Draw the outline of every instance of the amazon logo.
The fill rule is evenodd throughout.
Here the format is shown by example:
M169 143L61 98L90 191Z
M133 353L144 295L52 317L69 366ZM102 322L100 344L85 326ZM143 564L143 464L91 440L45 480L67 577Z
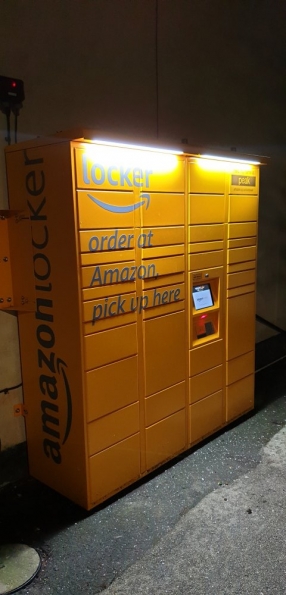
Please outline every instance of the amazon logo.
M51 352L48 357L43 351L38 349L38 358L40 367L45 367L45 373L40 375L39 380L40 388L45 397L41 402L41 411L42 429L44 436L43 445L44 451L47 457L52 459L56 464L60 464L62 459L61 454L61 447L67 442L72 426L72 397L67 372L67 365L64 360L55 357L55 353ZM61 404L61 412L65 412L64 417L60 414L58 401L60 396Z
M119 214L124 214L132 212L141 207L145 206L147 211L150 203L150 195L147 193L140 193L140 199L137 203L129 205L123 206L114 205L103 201L90 194L87 194L90 200L91 200L99 207L109 212Z

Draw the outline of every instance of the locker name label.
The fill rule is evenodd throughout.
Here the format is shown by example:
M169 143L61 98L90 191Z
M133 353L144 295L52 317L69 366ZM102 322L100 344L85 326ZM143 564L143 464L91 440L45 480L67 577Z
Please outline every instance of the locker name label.
M143 187L150 188L150 177L153 173L153 170L142 169L138 167L134 168L114 165L107 167L99 163L90 163L86 154L84 154L82 158L82 171L84 184L89 185L91 182L97 186L101 186L106 183L110 184L113 187L120 186L132 188L131 187Z
M231 179L231 183L232 185L241 186L250 186L254 187L256 184L256 177L254 176L248 176L232 175Z
M94 305L93 309L92 324L94 325L97 321L122 314L138 311L140 313L148 307L154 307L167 304L172 302L176 302L180 300L180 295L181 291L179 287L172 289L167 289L163 288L162 290L154 289L150 300L147 294L140 296L124 296L120 295L115 298L105 298L104 302L99 304Z

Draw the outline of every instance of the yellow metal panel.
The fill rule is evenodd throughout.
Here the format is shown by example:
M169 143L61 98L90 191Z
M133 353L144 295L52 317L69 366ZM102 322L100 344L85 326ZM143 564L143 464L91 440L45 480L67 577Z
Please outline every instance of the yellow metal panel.
M221 365L207 371L192 377L189 382L190 391L189 396L189 402L193 403L209 395L222 389L223 381L223 369Z
M188 225L188 241L193 243L194 242L201 242L217 240L222 240L224 237L224 224L211 224L207 225Z
M188 258L189 270L193 271L215 267L218 267L223 265L224 258L224 254L222 250L210 252L206 252L195 254L189 255Z
M232 223L228 224L227 228L228 232L228 238L232 239L233 238L239 238L257 236L257 222L248 222L246 223Z
M96 322L96 325L93 325L92 321L84 323L83 327L83 331L84 335L88 335L110 329L118 327L124 325L128 325L133 323L137 321L137 312L130 312L119 316L104 318Z
M245 238L246 237L239 239L234 239L228 240L227 245L228 249L241 248L241 247L252 246L256 245L257 238L255 237L251 237Z
M93 252L81 254L81 266L87 266L103 264L110 263L124 262L129 258L131 262L135 260L135 249L131 250L97 253Z
M106 285L101 285L96 287L86 288L82 290L82 298L84 302L95 299L99 299L105 297L109 297L118 295L119 291L122 294L134 292L135 286L134 281L124 283L120 284Z
M146 458L147 470L151 469L174 456L186 448L186 433L185 410L182 410L153 425L146 429Z
M142 251L142 260L147 259L162 257L167 257L179 255L183 255L185 251L185 247L184 244L180 244L182 245L175 245L156 247L148 248L144 248Z
M148 280L153 281L153 277L161 276L166 275L175 274L179 272L183 272L185 268L185 258L184 254L179 256L174 256L167 258L159 258L154 261L152 259L144 261L144 265L147 269L146 276L144 276L143 280L146 281ZM149 270L150 272L149 277L148 274ZM151 273L155 273L152 276Z
M113 412L119 409L127 406L138 400L138 358L135 356L93 370L86 373L86 392L87 420L88 422Z
M85 369L90 370L119 360L137 354L137 324L132 324L126 326L117 328L86 336L84 339L85 357Z
M168 225L173 226L180 225L184 225L185 219L185 199L183 194L160 193L156 194L150 194L150 201L148 209L144 209L141 211L142 223L142 227L153 227L158 226L162 227Z
M225 196L215 195L208 195L192 194L188 196L189 204L189 217L188 224L200 224L223 223L225 220Z
M91 508L101 501L114 494L140 477L140 443L139 434L137 434L91 457L89 461L90 479L91 486L89 508Z
M222 267L215 267L213 268L208 268L202 269L198 271L192 272L189 273L189 278L190 288L194 284L201 284L201 282L210 282L215 302L219 301L219 287L222 286L223 281L224 271Z
M229 222L246 222L257 221L258 217L258 196L229 196Z
M200 253L213 251L218 250L222 250L223 248L223 241L217 241L209 242L205 241L207 242L197 243L193 243L189 244L189 252L192 253Z
M190 406L190 428L191 444L195 443L217 430L223 425L223 398L222 391L217 392L191 405Z
M182 192L184 188L184 177L185 163L178 156L159 152L100 145L87 145L75 150L77 188L121 190L127 190L133 187L143 191L167 191Z
M162 284L166 285L166 286L171 284L173 285L177 284L184 283L185 279L185 275L184 271L179 273L174 273L166 274L162 279L162 276L159 276L155 279L147 279L143 280L142 287L143 285L143 289L149 289L150 287L154 288L158 288L162 286Z
M226 381L227 385L231 384L249 375L254 373L255 364L254 357L254 351L245 354L234 359L233 359L226 363Z
M229 274L237 272L251 270L256 268L256 262L254 259L253 261L249 261L236 263L227 265L227 273Z
M176 161L170 170L163 173L156 171L156 164L154 167L153 172L149 179L149 185L146 184L146 177L143 183L142 191L161 192L173 192L180 193L184 191L185 164L184 161L180 161L176 156L170 156Z
M226 421L228 422L234 419L250 410L254 408L254 373L232 384L226 388Z
M151 230L148 228L143 228L141 232L149 237L150 230L152 233L151 238L151 247L160 246L168 246L178 244L183 244L185 239L185 230L183 225L179 226L161 227L153 227ZM147 248L143 248L143 255L146 249Z
M151 395L173 385L185 380L186 373L185 358L186 332L186 319L184 311L177 313L158 317L144 322L144 345L145 367L145 396Z
M80 191L77 193L78 205L79 229L106 229L110 228L114 230L118 228L119 218L118 212L105 209L113 207L123 209L129 207L134 207L136 199L135 193L129 192L112 192L92 191L88 192ZM133 209L128 212L120 212L120 226L127 228L133 228L135 222ZM105 205L105 208L99 205Z
M238 248L228 250L227 255L227 263L229 264L233 264L248 261L255 260L256 258L256 246L250 246L252 247Z
M190 376L194 376L203 372L209 369L220 365L223 361L223 340L219 340L214 342L198 347L190 351Z
M193 162L188 164L188 184L189 192L202 193L218 193L223 194L225 191L225 173L222 171L208 171L203 167L204 163L202 159L201 161Z
M22 371L25 405L29 413L25 418L30 474L82 506L87 506L86 447L84 430L85 420L83 401L83 372L81 342L81 313L78 282L78 256L71 169L70 149L68 144L46 145L41 138L41 145L31 148L19 144L7 154L7 167L10 205L12 209L28 210L31 220L35 276L34 283L36 301L36 312L19 314Z
M256 273L255 269L251 269L251 270L234 273L227 275L227 289L231 289L237 287L253 283L255 283Z
M227 325L227 360L237 357L254 349L255 341L255 293L254 292L227 299L227 315L226 319Z
M244 285L240 287L235 287L227 290L227 298L234 298L234 297L248 293L251 293L255 291L255 285L254 283L252 284Z
M88 442L88 449L89 455L95 454L125 439L139 431L139 403L135 403L103 417L88 424L88 430L87 434Z
M159 392L145 399L145 419L146 427L156 423L166 417L184 408L185 406L185 381L176 385Z
M149 308L143 311L143 320L145 320L153 318L159 316L181 311L185 309L185 302L186 301L182 300L178 302L174 302L160 306L158 306L155 308Z

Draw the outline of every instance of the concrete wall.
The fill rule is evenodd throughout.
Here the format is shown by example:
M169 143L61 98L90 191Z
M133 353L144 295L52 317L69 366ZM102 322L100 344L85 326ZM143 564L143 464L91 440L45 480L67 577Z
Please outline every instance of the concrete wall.
M258 262L257 298L257 314L281 328L286 330L286 231L286 149L276 147L272 152L271 165L261 172L261 193L259 217L259 239Z
M81 126L135 135L156 135L158 126L160 140L168 139L178 143L183 138L188 138L190 144L226 148L233 146L248 151L255 145L256 152L273 155L272 164L262 176L258 271L258 314L286 328L285 220L286 216L285 198L286 184L284 169L286 151L283 145L286 131L284 85L284 26L286 15L286 4L277 0L249 0L247 7L239 0L233 0L228 9L222 0L82 0L10 0L0 4L0 54L3 58L0 74L24 79L26 98L19 120L19 140ZM0 389L17 384L20 379L17 326L16 316L0 312ZM0 436L3 448L25 440L23 419L13 417L13 403L21 400L21 390L15 390L6 395L0 394ZM3 157L6 118L0 112L0 208L7 206ZM156 5L158 13L156 46ZM156 54L158 74L156 79Z

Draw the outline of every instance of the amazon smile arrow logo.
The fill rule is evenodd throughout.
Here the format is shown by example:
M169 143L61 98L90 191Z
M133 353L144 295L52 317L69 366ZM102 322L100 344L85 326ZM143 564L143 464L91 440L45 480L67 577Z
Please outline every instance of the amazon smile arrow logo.
M142 206L146 205L146 210L148 209L150 202L150 195L147 193L142 193L140 196L141 200L133 205L121 206L113 205L102 201L95 197L90 194L86 194L96 205L105 210L114 213L128 213L134 211Z

